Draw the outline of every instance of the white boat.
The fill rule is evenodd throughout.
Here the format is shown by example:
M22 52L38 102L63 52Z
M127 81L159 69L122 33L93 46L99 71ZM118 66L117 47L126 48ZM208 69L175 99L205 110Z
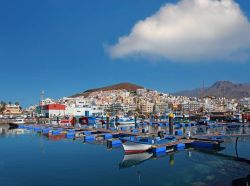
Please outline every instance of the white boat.
M167 136L163 138L157 137L146 137L136 136L133 136L129 137L123 137L119 139L124 143L122 144L125 152L125 154L136 153L140 153L145 152L151 149L153 145L158 144L165 144L171 142L176 141L176 138L173 136Z
M23 118L19 118L15 119L12 123L11 121L11 124L24 124L25 123Z
M129 154L127 153L140 153L148 151L150 148L151 150L152 144L144 143L139 143L130 141L126 141L126 142L122 144L125 152L125 153Z
M134 118L126 117L120 117L116 122L116 120L114 117L111 121L111 124L128 125L129 125L133 124L134 126L135 122L135 119ZM140 118L139 120L138 118L136 122L137 123L141 122Z

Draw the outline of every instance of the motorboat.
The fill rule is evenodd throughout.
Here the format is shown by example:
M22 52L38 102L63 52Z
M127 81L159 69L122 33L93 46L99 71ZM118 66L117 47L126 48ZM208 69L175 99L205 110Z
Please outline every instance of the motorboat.
M134 125L135 123L139 123L142 121L139 119L138 118L135 122L135 119L130 117L121 117L119 118L114 118L111 120L111 124L113 124L118 125L116 124L121 125L132 125L132 124Z
M19 127L17 126L20 125L25 124L25 122L23 118L16 118L15 120L10 122L9 125L10 129L14 129Z
M18 118L13 121L9 123L11 124L24 124L25 123L23 118Z

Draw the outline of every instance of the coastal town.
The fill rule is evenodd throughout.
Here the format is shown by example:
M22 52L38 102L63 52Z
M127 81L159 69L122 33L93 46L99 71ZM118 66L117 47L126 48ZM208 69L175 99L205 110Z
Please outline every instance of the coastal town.
M100 1L76 0L72 1L66 0L26 0L22 1L0 1L0 68L0 186L100 186L250 186L250 0L128 0L124 1L110 0Z
M13 137L17 139L34 136L35 140L46 141L51 144L56 141L63 142L67 142L69 149L74 143L88 145L83 153L91 153L91 158L96 155L99 160L103 155L96 153L92 154L88 149L93 147L97 150L100 150L100 145L105 147L113 158L117 158L114 154L116 150L122 150L123 158L119 164L119 169L131 169L153 159L157 160L169 158L169 166L175 166L175 154L182 153L180 154L188 153L189 159L195 159L195 153L206 153L211 154L209 158L219 157L223 158L210 165L217 167L217 164L223 160L223 167L228 160L239 163L244 170L239 178L236 177L230 180L223 178L223 182L227 183L231 182L235 185L249 182L249 174L245 178L245 174L249 168L250 160L238 154L238 149L248 149L244 146L250 145L248 140L250 132L250 98L234 99L213 96L195 97L180 96L168 94L148 89L129 83L122 83L102 88L93 89L67 97L55 100L50 98L45 98L45 92L42 90L40 102L26 109L22 109L18 102L14 104L5 104L3 101L1 105L2 114L1 115L0 136L9 137ZM193 182L194 184L203 185L212 182L217 183L212 171L203 175L201 173L202 182ZM236 152L237 156L226 153L232 143L235 143L234 149ZM187 184L191 181L183 179L179 182ZM239 170L237 165L231 171ZM207 169L203 167L198 170L203 171ZM201 159L200 161L203 165L205 161ZM240 138L240 146L237 145ZM207 157L207 155L201 155L201 157ZM57 144L54 148L58 148ZM188 164L187 160L184 164Z
M114 117L122 117L126 116L131 117L137 116L145 119L146 118L155 117L160 118L170 113L174 113L176 117L182 117L187 119L192 118L197 120L206 115L210 120L224 122L222 121L246 122L250 120L250 98L235 99L231 99L223 97L206 96L202 97L196 97L176 96L144 88L131 87L133 88L128 90L124 88L105 90L99 90L83 94L84 95L76 95L69 97L64 97L57 100L50 98L44 98L44 92L41 96L40 104L30 106L29 108L21 109L20 103L12 104L6 104L2 102L2 111L0 118L4 118L9 119L19 117L34 119L41 118L59 118L61 119L77 117L105 117L107 114Z

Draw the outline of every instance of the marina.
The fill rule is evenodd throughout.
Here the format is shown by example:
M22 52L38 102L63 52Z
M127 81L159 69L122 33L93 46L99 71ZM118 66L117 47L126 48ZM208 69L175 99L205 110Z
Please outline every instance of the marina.
M10 160L17 162L17 172L21 167L25 166L26 173L13 173L17 178L22 175L25 179L23 179L23 184L28 185L36 176L31 179L29 176L30 166L34 164L37 174L45 176L49 179L49 172L53 175L56 170L57 179L53 179L53 184L67 185L70 183L75 183L81 180L85 183L97 184L93 179L94 174L103 180L103 185L114 184L118 182L122 185L130 184L137 185L150 185L175 184L208 185L219 184L229 185L239 178L249 178L250 168L249 144L250 140L250 125L246 124L238 128L228 131L226 125L214 128L205 127L202 135L193 133L201 126L196 126L185 127L190 129L192 135L188 136L175 130L175 134L172 138L168 133L169 127L160 127L161 133L155 132L155 125L150 126L150 131L154 131L152 134L144 133L144 128L142 123L136 130L133 126L128 126L123 129L114 130L111 125L109 130L104 126L82 126L81 128L63 127L39 124L31 125L18 124L18 127L12 128L7 124L1 127L1 144L7 144L1 146L4 153L0 154L1 160L1 164L0 171L3 176L9 171L15 171L8 168L7 164L12 164ZM162 143L153 142L145 151L138 151L138 146L133 147L137 151L127 152L123 145L125 140L134 138L153 139ZM15 178L10 183L5 175L4 179L0 179L0 184L7 185L15 185ZM37 185L43 185L47 183L46 179L42 179ZM19 156L13 156L14 148L19 152ZM149 177L158 176L157 180L149 180ZM66 176L59 174L62 170L68 175ZM52 171L44 171L41 173L42 168L47 170L48 167ZM25 159L25 153L31 153ZM46 160L46 168L42 165ZM11 151L8 143L12 144ZM226 170L223 166L230 166ZM133 141L138 144L142 143L138 141ZM174 178L167 177L173 174ZM103 170L108 171L103 175ZM171 139L170 141L163 141L166 139ZM122 182L119 179L127 179ZM11 142L15 140L15 145ZM185 165L185 169L181 168ZM98 172L99 168L102 172ZM165 172L165 176L161 175Z
M0 186L138 186L250 186L250 40L250 0L137 0L118 1L114 0L100 1L63 0L43 1L26 0L24 1L0 1L1 16L0 43L1 91L0 102Z

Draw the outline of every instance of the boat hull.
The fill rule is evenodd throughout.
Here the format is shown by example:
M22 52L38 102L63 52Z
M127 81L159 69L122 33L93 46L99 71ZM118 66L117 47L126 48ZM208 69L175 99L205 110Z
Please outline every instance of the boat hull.
M128 141L126 141L126 142L122 144L125 152L127 154L136 153L140 153L145 152L151 149L152 148L152 144L145 144Z

